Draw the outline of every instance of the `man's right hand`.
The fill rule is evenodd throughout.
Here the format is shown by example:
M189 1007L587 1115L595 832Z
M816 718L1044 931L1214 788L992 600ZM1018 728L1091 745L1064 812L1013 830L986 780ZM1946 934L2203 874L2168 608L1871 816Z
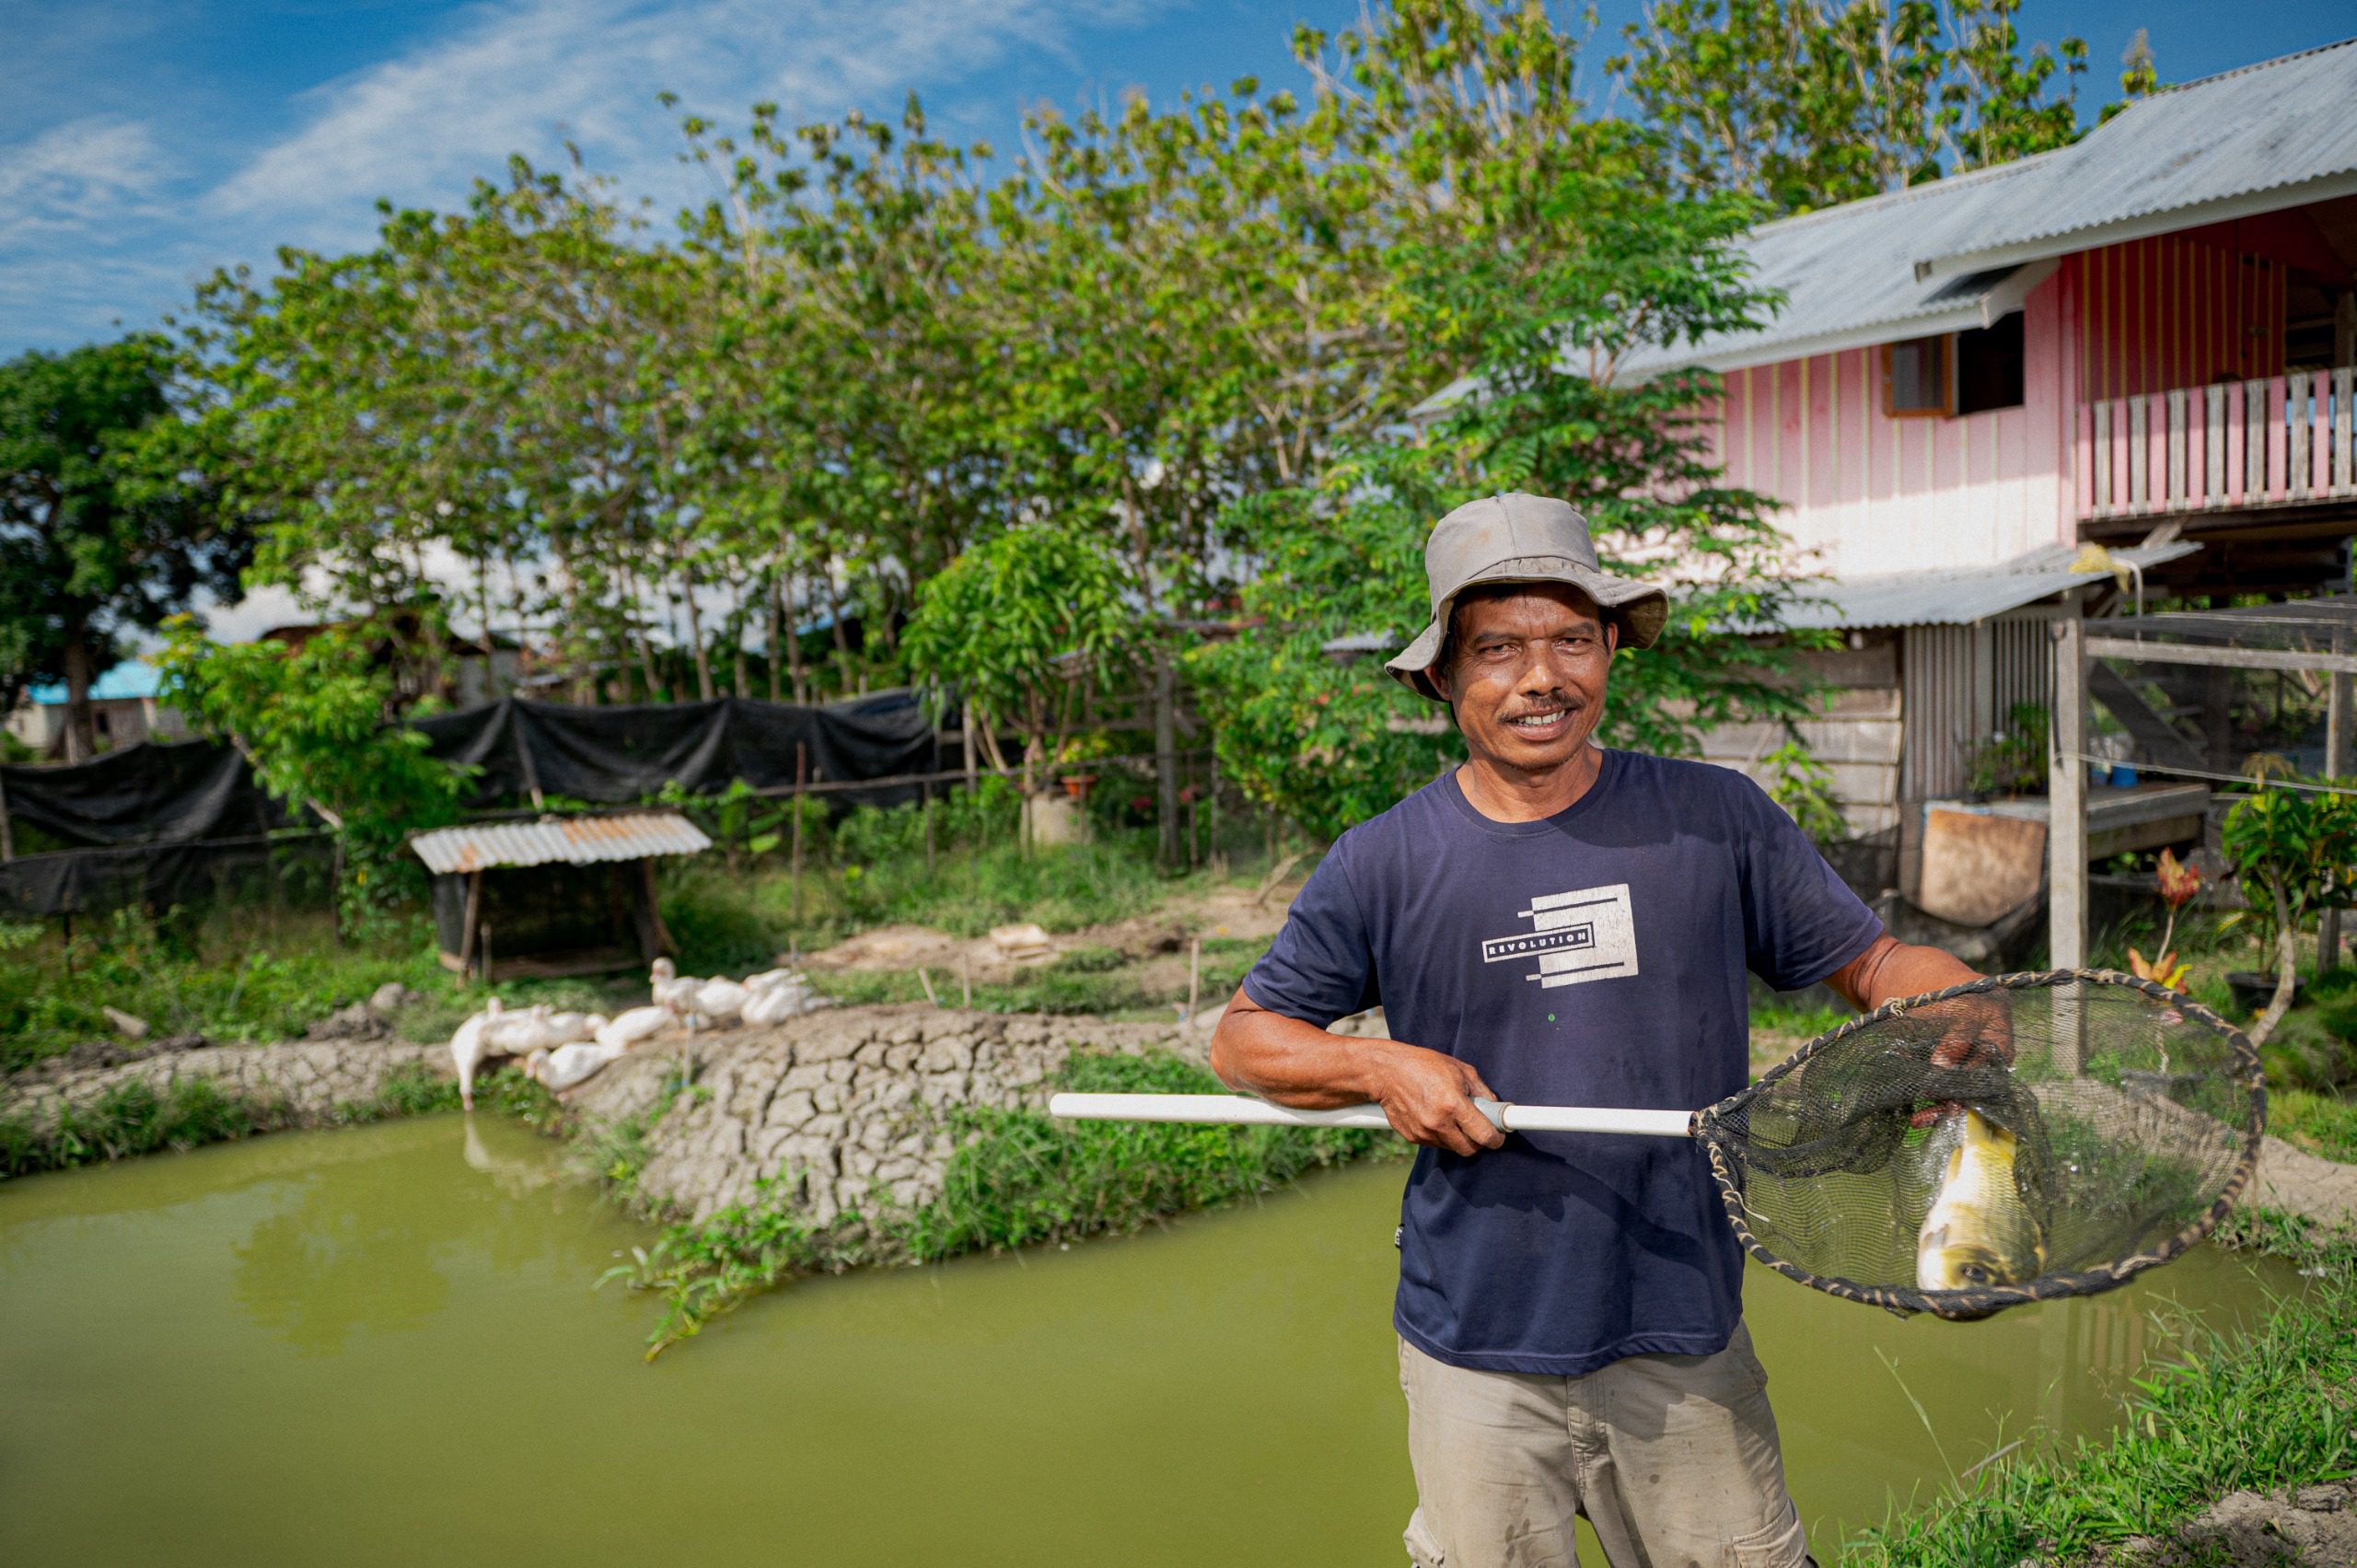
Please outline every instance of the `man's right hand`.
M1473 1104L1475 1097L1495 1100L1497 1097L1471 1065L1444 1053L1391 1040L1375 1074L1374 1096L1393 1129L1411 1143L1443 1148L1463 1156L1503 1145L1506 1134Z

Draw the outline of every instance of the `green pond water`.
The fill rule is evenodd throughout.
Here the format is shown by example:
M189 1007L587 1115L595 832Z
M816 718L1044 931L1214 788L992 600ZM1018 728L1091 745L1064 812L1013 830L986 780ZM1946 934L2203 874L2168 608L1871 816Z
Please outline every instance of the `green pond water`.
M443 1118L286 1136L0 1185L0 1563L131 1565L826 1563L1394 1564L1412 1494L1388 1318L1399 1164L1341 1171L1261 1202L1111 1242L804 1283L758 1300L649 1366L639 1357L652 1303L591 1281L644 1232L557 1174L560 1148L497 1118ZM1792 1483L1820 1550L2021 1434L2033 1417L2070 1433L2107 1430L2127 1379L2161 1343L2149 1317L2171 1302L2226 1319L2264 1310L2264 1288L2297 1279L2206 1250L2103 1298L2017 1310L1979 1326L1898 1319L1754 1272L1747 1308L1781 1420Z

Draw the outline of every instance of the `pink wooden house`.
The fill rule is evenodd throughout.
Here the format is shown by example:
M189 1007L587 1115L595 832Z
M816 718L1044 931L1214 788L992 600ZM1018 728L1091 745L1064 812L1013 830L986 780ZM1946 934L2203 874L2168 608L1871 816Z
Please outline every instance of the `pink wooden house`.
M2351 418L2357 308L2357 40L2166 90L2137 104L2067 149L1769 225L1746 242L1759 280L1784 291L1785 304L1763 328L1629 361L1624 375L1700 363L1724 377L1713 436L1729 482L1780 497L1796 554L1829 580L1809 620L1848 632L1849 651L1832 670L1847 690L1808 737L1830 763L1854 830L1894 846L1915 807L1962 789L1971 759L2017 703L2051 700L2044 621L2057 614L2123 612L2145 593L2305 592L2347 579L2357 517L2357 447ZM1736 729L1713 745L1719 761L1752 764L1765 738ZM2086 543L2107 545L2123 573L2071 569Z

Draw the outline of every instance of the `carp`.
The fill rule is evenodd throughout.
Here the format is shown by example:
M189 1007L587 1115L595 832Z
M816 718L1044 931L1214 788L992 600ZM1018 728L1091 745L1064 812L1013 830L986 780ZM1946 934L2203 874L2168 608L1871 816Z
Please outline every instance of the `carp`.
M2040 1224L2023 1199L2015 1175L2018 1138L1970 1109L1959 1109L1934 1125L1924 1152L1935 1179L1935 1196L1918 1233L1917 1284L1926 1291L1956 1291L2019 1283L2042 1271L2048 1253Z

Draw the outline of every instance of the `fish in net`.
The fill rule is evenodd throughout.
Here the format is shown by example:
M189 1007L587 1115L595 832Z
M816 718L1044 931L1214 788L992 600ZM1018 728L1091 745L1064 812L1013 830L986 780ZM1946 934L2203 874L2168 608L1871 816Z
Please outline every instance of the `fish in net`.
M2252 1180L2264 1122L2263 1077L2250 1040L2217 1016L2162 986L2112 971L2065 970L1997 976L1883 1006L1814 1040L1746 1090L1696 1114L1691 1132L1703 1143L1732 1226L1755 1259L1789 1278L1848 1299L1958 1319L1980 1318L2011 1305L2106 1290L2186 1250L2213 1228Z

